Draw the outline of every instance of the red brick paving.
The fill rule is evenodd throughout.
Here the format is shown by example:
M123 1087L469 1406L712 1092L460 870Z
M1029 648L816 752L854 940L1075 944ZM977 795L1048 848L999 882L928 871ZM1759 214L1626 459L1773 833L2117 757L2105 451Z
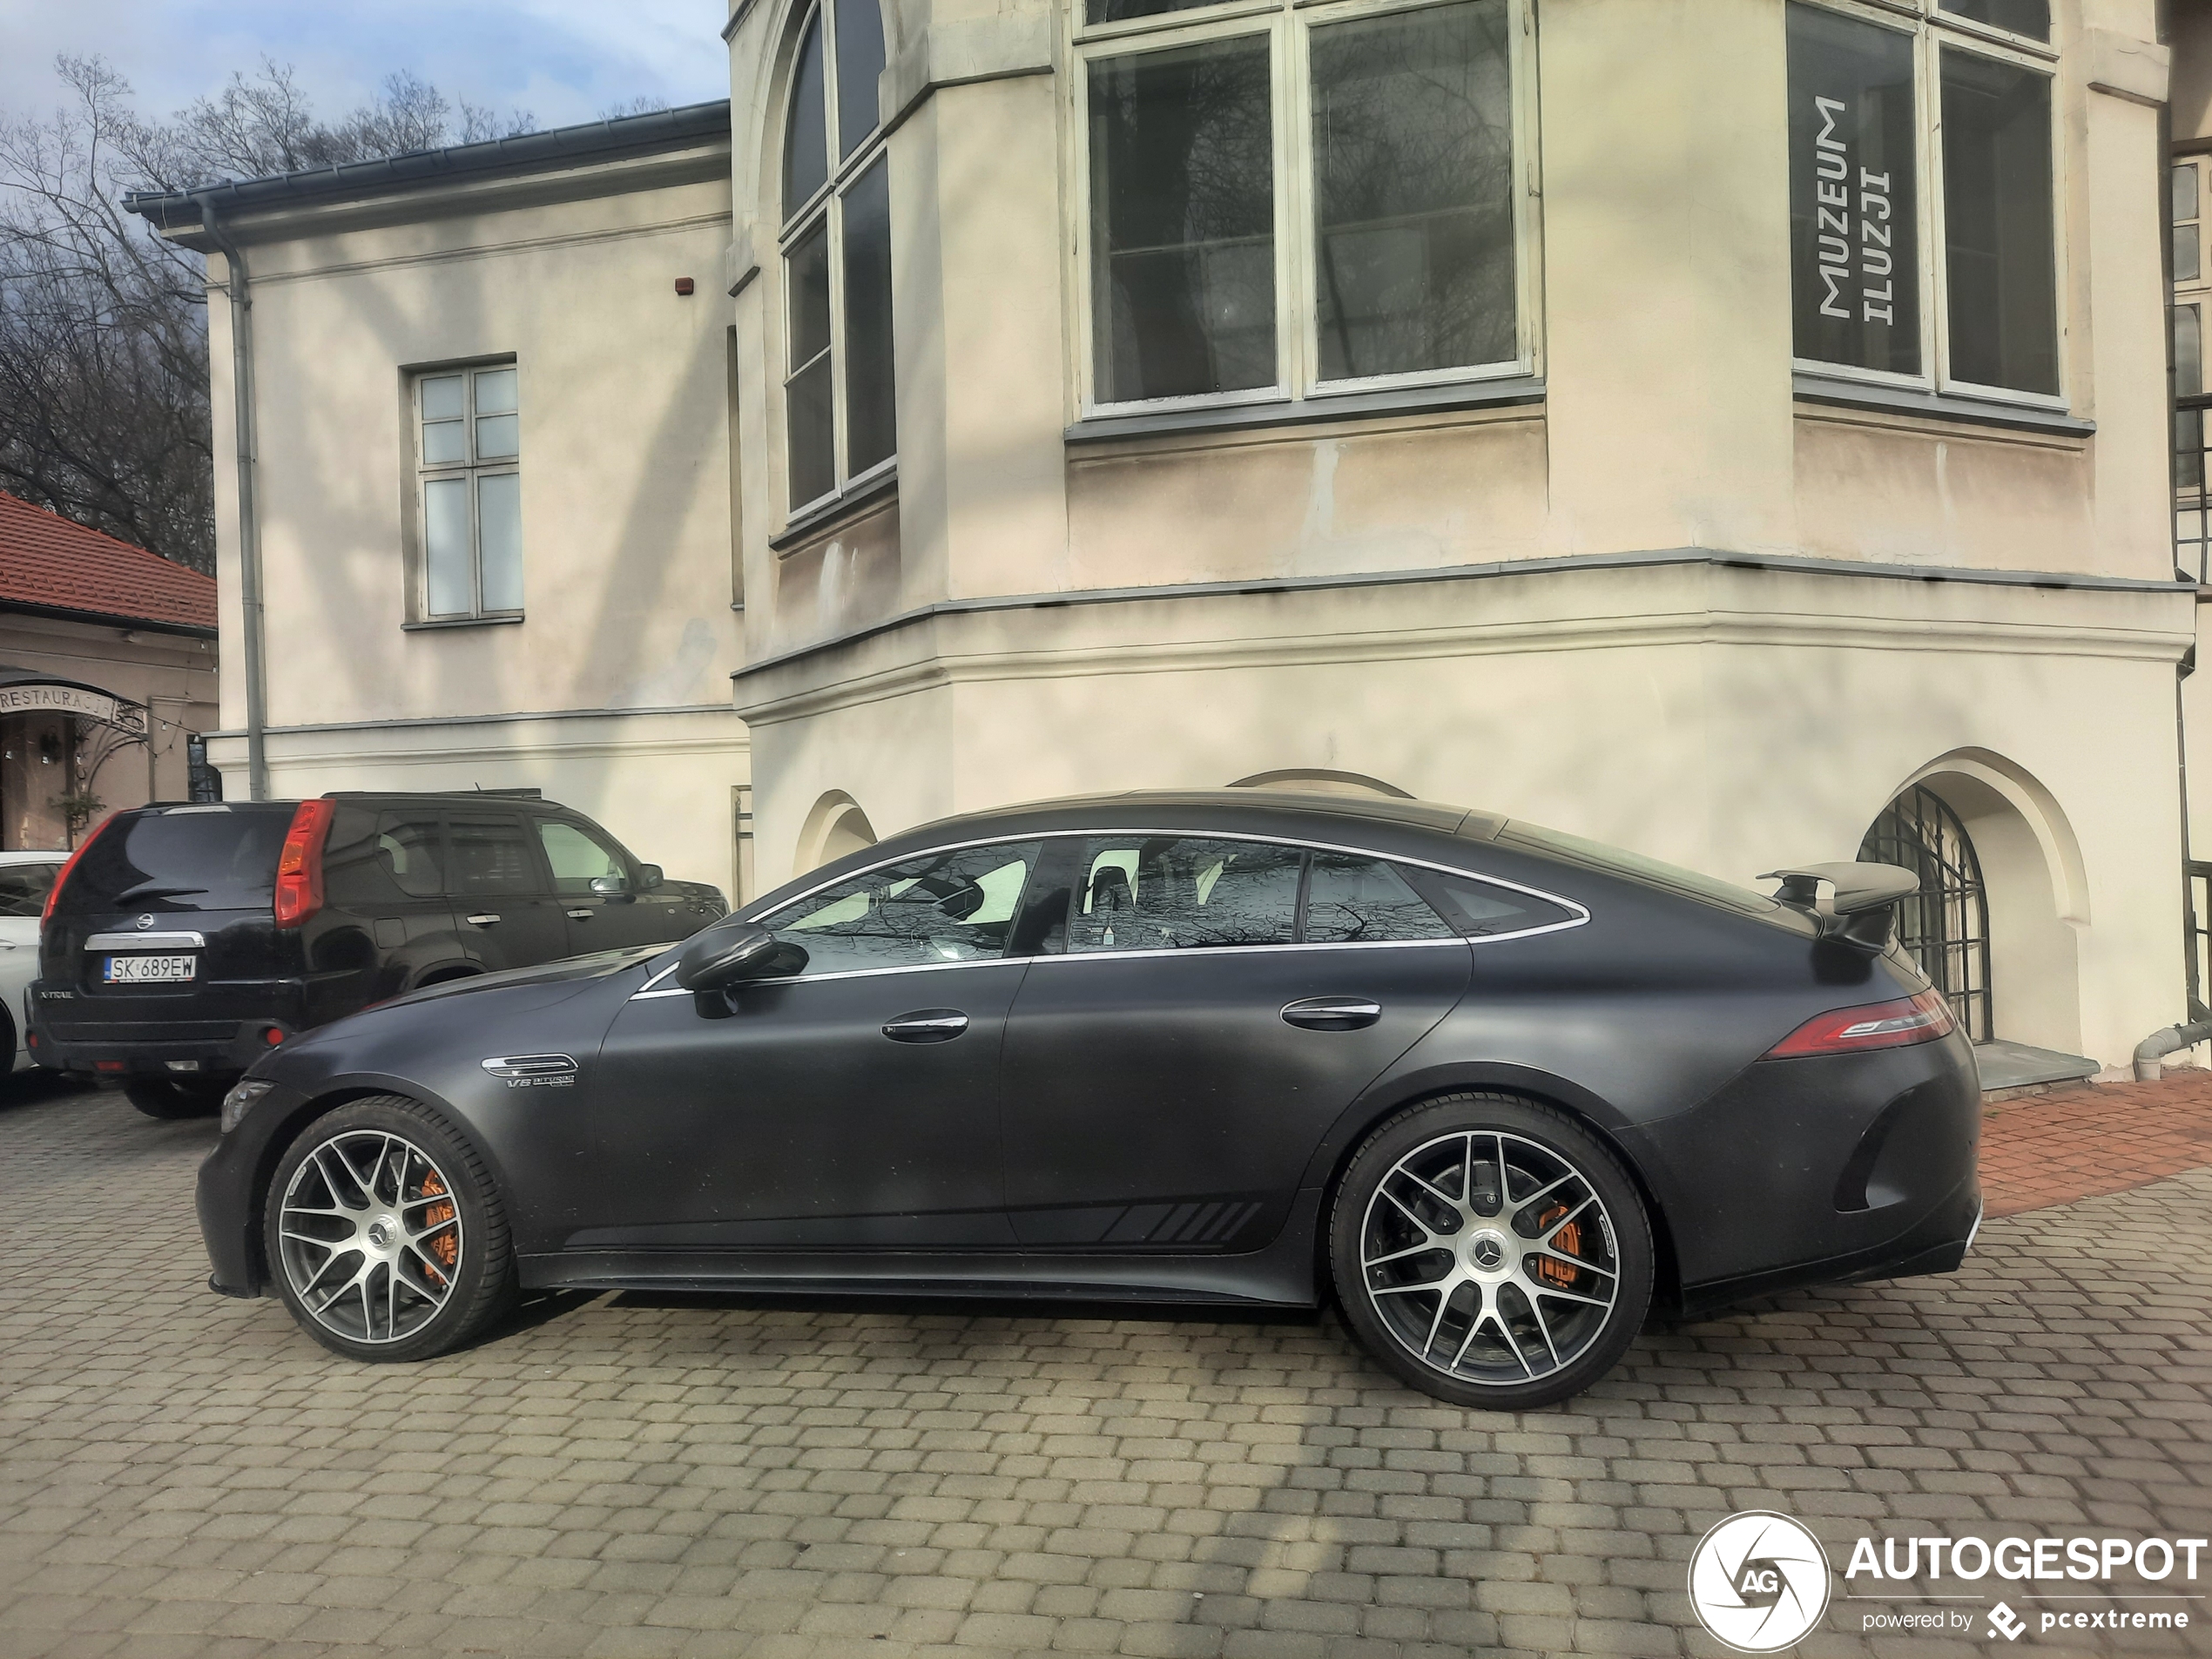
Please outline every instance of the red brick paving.
M1979 1168L1988 1216L2005 1216L2095 1196L2121 1192L2192 1169L2212 1165L2212 1072L2190 1069L2169 1073L2159 1082L2084 1085L1998 1103L1990 1108L1983 1126Z

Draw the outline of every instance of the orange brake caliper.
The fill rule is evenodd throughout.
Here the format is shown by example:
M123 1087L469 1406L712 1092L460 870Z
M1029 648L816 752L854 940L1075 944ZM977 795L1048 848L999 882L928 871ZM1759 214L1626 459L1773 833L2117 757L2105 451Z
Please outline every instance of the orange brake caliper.
M449 1230L427 1240L428 1249L448 1269L455 1267L458 1254L457 1231ZM449 1201L432 1205L424 1212L423 1224L426 1228L452 1221L456 1214L455 1206ZM445 1195L447 1190L435 1173L426 1175L421 1189L421 1195L427 1197ZM435 1268L426 1268L427 1271L442 1285L444 1278Z
M1534 1264L1538 1276L1563 1289L1573 1287L1579 1277L1580 1270L1549 1257L1538 1257ZM1580 1256L1580 1224L1578 1221L1563 1227L1551 1247L1564 1255ZM1555 1204L1538 1218L1539 1236L1556 1224L1561 1217L1569 1213L1566 1204Z

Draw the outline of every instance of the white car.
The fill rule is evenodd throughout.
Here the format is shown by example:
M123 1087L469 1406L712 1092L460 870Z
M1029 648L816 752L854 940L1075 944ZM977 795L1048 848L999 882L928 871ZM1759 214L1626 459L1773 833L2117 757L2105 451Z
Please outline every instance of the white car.
M41 915L47 895L69 854L61 851L0 851L0 1073L32 1065L23 1037L25 1028L24 992L37 971Z

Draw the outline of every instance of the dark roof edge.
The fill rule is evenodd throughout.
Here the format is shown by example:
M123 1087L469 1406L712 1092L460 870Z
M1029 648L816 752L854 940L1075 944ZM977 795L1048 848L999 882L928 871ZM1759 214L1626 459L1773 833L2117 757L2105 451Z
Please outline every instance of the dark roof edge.
M219 638L219 629L215 626L85 609L0 598L0 613L24 615L138 631L153 631L210 640Z
M204 198L226 212L375 197L454 181L525 175L584 162L681 148L730 135L729 101L721 100L389 158L219 184L195 190L132 192L123 198L125 208L165 230L199 224Z

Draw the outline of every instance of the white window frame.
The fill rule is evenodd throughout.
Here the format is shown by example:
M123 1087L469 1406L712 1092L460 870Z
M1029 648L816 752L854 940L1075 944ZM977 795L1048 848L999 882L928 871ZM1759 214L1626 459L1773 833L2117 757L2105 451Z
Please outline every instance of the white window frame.
M415 368L408 371L409 442L416 467L413 496L415 543L411 559L415 603L408 609L417 624L517 620L526 613L523 608L489 609L484 605L479 483L487 477L520 476L521 395L518 361L510 354ZM471 608L464 612L433 612L430 607L429 529L427 487L435 482L462 480L467 485ZM517 436L516 455L482 462L476 457L476 374L508 368L516 372L516 419ZM461 379L463 389L462 422L465 442L463 461L431 463L423 454L423 389L428 381L455 377Z
M867 490L897 471L898 450L855 475L848 471L846 310L843 203L846 192L875 164L889 168L887 132L880 117L850 158L841 158L834 12L823 0L809 0L790 37L792 45L772 153L779 212L786 207L780 197L800 57L809 30L821 30L826 182L783 219L777 235L778 280L782 302L777 310L778 414L782 456L778 489L786 503L785 523L821 513L845 498ZM790 255L818 225L825 225L829 287L833 467L831 488L805 502L791 500L789 387L805 366L792 364L792 316L796 288L791 279ZM876 4L878 0L844 0L845 3Z
M1349 20L1432 10L1456 0L1239 0L1130 20L1089 25L1084 0L1071 0L1065 116L1073 220L1069 281L1076 323L1070 338L1078 411L1082 417L1129 415L1303 401L1534 377L1541 373L1541 259L1537 138L1534 0L1507 0L1509 51L1515 309L1514 355L1494 363L1329 381L1320 381L1309 59L1312 29ZM1154 399L1102 401L1096 372L1089 97L1092 63L1241 38L1267 41L1270 64L1276 293L1276 381L1267 387Z
M1807 375L1923 391L1995 403L2062 411L2072 407L2067 358L2069 332L2067 176L2059 47L1948 13L1934 0L1799 0L1800 3L1912 37L1914 69L1916 230L1919 239L1920 374L1906 374L1803 357L1793 357L1793 368ZM2059 390L2047 394L1966 381L1951 375L1947 253L1940 98L1941 53L1946 45L2040 72L2051 82L2051 155L2054 341Z

